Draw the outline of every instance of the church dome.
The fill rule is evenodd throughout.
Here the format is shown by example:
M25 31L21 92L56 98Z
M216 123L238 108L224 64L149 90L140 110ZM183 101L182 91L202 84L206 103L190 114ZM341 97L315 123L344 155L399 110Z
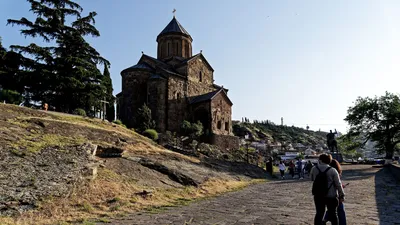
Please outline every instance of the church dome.
M189 58L192 56L192 43L193 39L190 35L177 20L175 16L173 18L157 37L158 46L157 53L157 59L162 60L172 57L176 57Z
M173 34L183 35L191 39L192 39L190 35L177 20L175 16L174 16L172 20L170 22L161 32L157 37L157 40L162 36L164 35Z

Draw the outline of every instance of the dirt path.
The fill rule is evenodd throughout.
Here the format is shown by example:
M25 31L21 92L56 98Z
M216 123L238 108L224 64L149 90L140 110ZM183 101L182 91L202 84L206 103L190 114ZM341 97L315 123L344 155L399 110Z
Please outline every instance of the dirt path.
M175 224L179 225L188 224L216 224L220 225L259 224L312 224L315 211L311 191L311 183L307 178L303 180L282 180L258 184L237 192L229 193L209 200L205 200L186 206L174 208L157 214L139 213L111 222L115 224L138 224L142 225L153 224ZM345 206L348 220L348 224L400 224L400 192L399 183L394 180L390 173L383 169L374 168L369 165L350 165L344 167L344 182L351 184L345 189L347 196Z

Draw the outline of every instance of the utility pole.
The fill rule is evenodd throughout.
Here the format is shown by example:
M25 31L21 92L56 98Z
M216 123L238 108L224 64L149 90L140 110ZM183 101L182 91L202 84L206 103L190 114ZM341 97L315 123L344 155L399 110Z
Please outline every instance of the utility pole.
M103 122L105 120L106 108L106 104L110 103L106 101L106 97L104 97L104 100L100 100L100 102L104 103L103 106Z

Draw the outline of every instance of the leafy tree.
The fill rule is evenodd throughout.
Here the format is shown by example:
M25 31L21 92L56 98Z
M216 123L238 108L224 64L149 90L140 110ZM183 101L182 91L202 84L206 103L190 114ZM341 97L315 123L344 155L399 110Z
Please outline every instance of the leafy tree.
M375 141L378 153L386 152L386 158L391 159L395 150L397 150L396 146L400 143L400 100L399 96L388 92L383 96L371 98L369 97L363 98L359 97L356 101L354 106L349 108L347 117L344 119L350 124L350 130L349 135L362 135L364 140L363 145L369 140Z
M81 15L83 10L81 6L71 0L27 0L31 5L31 11L37 16L33 22L24 17L18 20L12 19L8 19L8 24L26 27L20 31L24 36L40 37L46 42L48 42L47 46L42 46L32 43L27 46L23 46L13 45L11 49L23 54L21 66L23 70L20 74L30 83L26 82L26 95L24 95L27 101L32 100L38 102L45 102L55 107L57 111L71 112L76 108L81 108L89 112L92 106L99 106L99 99L103 98L105 94L105 88L102 83L102 74L97 68L97 64L102 64L109 65L109 62L100 55L84 38L86 36L99 37L101 33L94 27L96 12L91 12L86 16ZM67 19L72 22L67 24Z
M138 109L135 119L135 128L140 132L142 132L148 129L155 129L155 122L156 121L152 120L151 111L149 107L145 104L143 104L143 106Z
M107 64L104 68L103 77L103 84L106 89L106 101L108 101L107 107L106 110L106 119L111 122L114 120L115 116L115 109L114 105L115 101L115 97L113 95L113 89L112 82L108 68Z

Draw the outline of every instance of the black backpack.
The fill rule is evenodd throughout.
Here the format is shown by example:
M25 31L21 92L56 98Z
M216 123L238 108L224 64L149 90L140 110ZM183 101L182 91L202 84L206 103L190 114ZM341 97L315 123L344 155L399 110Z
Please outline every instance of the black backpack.
M325 197L328 193L329 189L332 187L333 183L329 186L328 187L328 182L327 171L333 167L329 167L323 172L316 166L319 172L315 178L314 183L313 181L312 194L315 196Z

